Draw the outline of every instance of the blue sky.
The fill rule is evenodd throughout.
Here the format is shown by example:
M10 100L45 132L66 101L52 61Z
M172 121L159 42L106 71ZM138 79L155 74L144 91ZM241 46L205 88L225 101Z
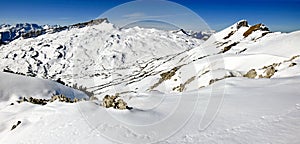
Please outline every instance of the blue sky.
M247 19L251 24L262 23L266 24L272 31L282 31L287 32L296 30L300 30L300 0L224 0L220 1L216 0L170 0L190 9L202 17L205 22L213 29L220 30L229 26L239 20L243 19ZM23 22L28 22L42 24L55 24L66 25L74 23L86 21L97 18L101 14L114 7L129 1L130 0L17 0L11 1L5 0L1 0L0 17L0 23L6 23L11 24ZM167 9L148 8L148 10L157 12L166 10ZM150 2L152 0L146 0Z

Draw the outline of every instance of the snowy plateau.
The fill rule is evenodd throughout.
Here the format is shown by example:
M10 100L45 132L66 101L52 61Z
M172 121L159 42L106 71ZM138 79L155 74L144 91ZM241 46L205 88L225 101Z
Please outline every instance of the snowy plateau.
M246 20L242 20L223 30L204 37L192 36L183 30L169 31L138 27L126 28L119 28L104 19L100 19L65 27L40 26L29 24L15 26L1 25L1 33L6 40L0 46L0 144L53 144L86 143L93 144L128 143L145 144L149 143L168 144L182 144L247 143L300 144L300 31L288 33L272 32L263 24L249 25ZM105 104L110 95L125 102L126 108L118 109L120 102L106 109Z

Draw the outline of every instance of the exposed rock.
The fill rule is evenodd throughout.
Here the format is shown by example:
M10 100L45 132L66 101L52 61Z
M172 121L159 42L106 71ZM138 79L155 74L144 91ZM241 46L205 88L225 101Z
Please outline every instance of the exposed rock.
M252 69L249 71L244 75L242 76L249 78L255 78L257 75L257 73L255 69Z
M71 103L75 102L73 101L69 98L63 95L55 95L51 97L50 102L52 102L56 100L59 100L61 102Z
M174 68L167 72L166 72L160 74L161 78L161 79L166 80L168 80L172 78L175 74L178 69L179 68L175 67Z
M239 29L241 27L249 27L248 23L245 19L244 21L240 21L237 25L237 29Z
M127 109L127 104L124 100L120 99L118 99L116 103L116 108L122 110Z
M274 67L273 66L269 66L265 71L264 73L267 74L263 77L266 78L270 78L274 75L276 71Z
M24 97L20 97L19 100L17 100L18 103L27 102L29 101Z
M265 32L263 33L262 33L261 37L263 37L268 34L272 32Z
M22 35L23 38L30 38L39 36L46 33L44 32L47 30L43 29L41 30L33 30L23 34Z
M183 92L184 88L185 88L183 84L181 84L178 86L173 88L173 91L178 90L176 91Z
M21 124L21 121L18 121L17 124L12 126L11 130L15 129L17 126Z
M29 100L30 103L42 105L46 105L49 100L43 99L38 99L30 97Z
M233 75L227 75L221 78L212 79L209 81L209 85L210 85L218 81L223 80L227 78L236 77Z
M292 66L298 65L296 63L292 63L288 66L290 67L294 67Z
M158 86L163 82L167 80L169 80L176 74L176 70L177 72L181 67L182 66L179 66L175 67L169 71L165 72L160 74L161 78L160 77L159 81L149 88L149 90L152 90Z
M224 40L227 39L235 33L237 31L231 31L227 36L223 38Z
M75 98L72 100L69 98L63 95L55 95L50 98L52 99L40 99L31 97L28 99L25 97L21 97L20 100L16 101L19 103L25 102L29 102L33 104L44 105L45 105L49 102L53 102L57 100L60 102L71 103L75 103L80 101L80 99Z
M192 76L194 77L189 78L185 83L181 84L178 86L173 88L173 91L178 90L176 91L183 92L186 86L187 85L193 81L195 80L196 76Z
M66 85L65 82L62 81L61 78L59 78L55 81L63 85Z
M74 103L79 102L79 99L75 98L74 99L73 101Z
M225 47L224 48L222 51L222 53L224 53L231 49L232 47L237 45L239 42L235 42Z
M104 106L106 108L115 107L115 101L116 97L115 96L111 96L107 95L103 98L102 106Z
M248 49L246 48L242 50L236 53L236 54L240 54L246 51Z
M127 103L122 99L118 99L118 100L116 99L120 97L118 96L111 96L107 95L103 98L102 105L103 107L108 108L112 107L116 109L122 110L129 109L129 110L133 108L127 106Z
M295 59L300 57L300 55L295 55L297 56L294 56L288 60L283 61L286 62L290 62L294 60L295 60Z
M101 18L103 19L98 19L92 20L88 22L74 24L69 27L74 28L82 28L86 26L90 26L100 24L104 22L108 22L108 19L106 18Z
M257 24L255 25L250 27L243 35L244 37L248 37L252 32L259 30L265 31L269 31L269 29L262 24Z

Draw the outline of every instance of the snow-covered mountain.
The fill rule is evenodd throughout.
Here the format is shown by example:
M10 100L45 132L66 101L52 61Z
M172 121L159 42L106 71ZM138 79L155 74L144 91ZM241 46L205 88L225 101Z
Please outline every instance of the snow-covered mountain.
M72 84L76 76L83 77L89 77L92 75L97 75L97 77L102 77L106 75L103 71L118 69L132 68L132 65L139 67L151 59L178 53L200 45L203 41L186 36L174 34L171 32L152 29L144 29L136 27L131 29L127 29L121 30L106 21L98 25L91 26L80 28L76 27L64 31L53 33L48 33L35 38L23 39L18 39L6 45L2 46L0 51L4 64L0 66L5 71L10 71L16 73L20 73L25 75L36 76L43 78L54 79L62 78L67 84ZM74 70L74 68L78 68L78 70Z
M13 25L5 24L0 25L0 45L5 44L7 44L12 41L21 37L25 39L39 36L44 34L49 33L49 34L54 33L73 28L82 28L82 27L94 25L102 23L103 21L107 21L107 19L105 18L103 19L99 19L88 21L90 22L79 23L67 26L53 25L41 25L26 23L23 24L23 23Z
M12 25L4 24L0 25L0 45L3 44L9 43L11 41L18 38L27 33L31 31L39 31L43 30L43 27L36 24L33 24L25 23L23 24L18 24Z
M93 143L97 142L106 143L234 143L251 143L255 142L268 143L296 143L300 141L297 135L300 131L297 123L300 119L299 106L300 100L298 91L300 75L299 71L300 53L300 31L289 33L271 32L264 24L249 25L246 20L242 20L225 29L210 36L206 41L191 37L191 33L183 31L167 31L135 27L124 29L117 28L106 20L96 21L92 24L86 23L70 26L65 29L31 38L20 38L0 47L1 70L12 73L39 78L58 81L62 84L84 88L87 92L92 92L98 100L81 102L73 104L65 103L50 103L44 106L27 103L23 103L11 106L10 103L14 103L18 97L28 97L28 92L24 96L13 89L7 95L8 87L1 86L2 94L0 115L3 120L0 129L0 143L19 143L18 136L24 143ZM133 109L121 111L112 108L106 109L98 105L105 95L119 95ZM47 92L39 94L47 96L33 96L50 99L51 88L40 87ZM14 75L1 73L6 81L13 79ZM13 130L9 129L18 121L23 122ZM75 94L62 93L73 99ZM22 81L28 81L19 76L15 76ZM59 90L55 89L55 94L60 94ZM21 83L15 79L14 83Z
M181 30L175 30L172 32L179 34L186 35L197 39L206 40L216 32L213 30L201 31L197 31L199 32L189 30L187 31L183 29L179 29Z

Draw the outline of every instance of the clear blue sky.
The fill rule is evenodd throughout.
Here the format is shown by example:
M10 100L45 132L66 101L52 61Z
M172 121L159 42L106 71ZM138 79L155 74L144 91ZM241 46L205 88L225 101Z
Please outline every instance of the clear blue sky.
M251 24L262 23L266 24L272 31L283 31L287 32L289 31L300 30L300 0L218 0L170 0L188 8L195 12L205 20L212 29L219 30L229 26L239 20L243 19L247 19ZM0 0L1 7L0 10L0 23L6 23L11 24L23 22L28 22L42 24L55 24L66 25L74 23L86 21L97 18L100 15L106 11L125 2L129 2L129 0L15 0L11 1L7 0ZM153 8L154 11L160 11L154 8Z

